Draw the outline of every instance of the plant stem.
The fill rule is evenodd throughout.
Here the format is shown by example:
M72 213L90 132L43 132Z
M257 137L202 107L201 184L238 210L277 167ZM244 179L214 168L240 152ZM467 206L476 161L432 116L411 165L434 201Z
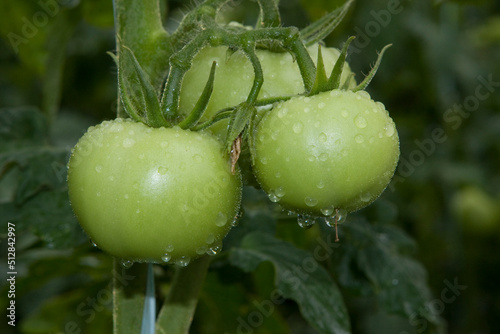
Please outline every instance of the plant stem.
M157 319L156 334L185 334L189 333L189 329L197 306L199 293L206 276L210 261L210 256L205 256L193 262L187 267L178 269L174 277L170 292L166 299Z
M139 310L143 308L147 274L147 264L136 263L132 267L127 269L123 267L119 260L115 258L113 266L113 334L140 333L142 320L142 314Z
M141 66L149 77L152 85L159 93L168 71L169 63L169 57L172 51L170 46L169 35L163 27L161 18L159 1L150 0L146 1L118 0L114 0L114 7L117 53L120 58L120 45L123 44L132 50ZM119 103L118 114L119 117L124 117L125 114Z

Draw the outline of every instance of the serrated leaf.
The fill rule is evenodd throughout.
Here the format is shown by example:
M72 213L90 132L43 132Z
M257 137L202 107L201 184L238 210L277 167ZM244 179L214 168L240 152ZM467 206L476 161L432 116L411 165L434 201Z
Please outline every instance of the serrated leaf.
M50 146L46 144L48 140L48 130L43 116L37 109L0 110L0 116L6 129L0 129L0 135L5 141L0 152L0 181L15 174L15 179L10 178L8 183L9 189L1 206L9 220L16 223L16 230L22 231L28 229L32 231L51 247L56 248L72 248L85 242L87 238L78 224L70 206L67 190L66 177L67 170L66 165L69 154L68 149Z
M71 208L68 196L67 191L43 191L25 203L22 207L22 212L20 221L17 225L29 228L44 241L49 248L60 249L70 249L82 244L88 242L88 238L83 231L77 221Z
M328 333L335 334L350 333L350 324L346 308L337 285L326 271L315 259L313 254L296 248L290 244L266 234L256 232L247 235L243 240L241 247L233 249L230 254L230 260L232 264L246 271L252 271L262 262L269 261L273 264L276 272L275 279L276 287L285 298L289 298L296 301L304 318L320 333Z
M426 282L427 274L423 266L414 259L404 254L415 248L414 242L400 230L393 226L385 225L370 225L364 219L356 218L341 226L342 237L341 235L342 244L331 263L337 267L335 271L339 276L339 283L351 289L356 289L362 295L374 295L382 308L387 312L408 317L419 315L423 317L430 323L437 327L441 326L442 320L436 315L424 310L424 306L431 300L431 294ZM328 235L331 231L324 229L324 235Z
M0 109L0 153L22 147L42 144L46 139L45 137L48 130L46 119L43 114L33 107L25 107L21 108L10 108Z

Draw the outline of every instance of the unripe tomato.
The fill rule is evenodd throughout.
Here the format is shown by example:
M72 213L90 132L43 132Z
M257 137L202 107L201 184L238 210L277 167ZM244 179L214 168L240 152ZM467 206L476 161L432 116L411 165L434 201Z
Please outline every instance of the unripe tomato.
M334 90L309 97L297 97L278 105L263 116L255 131L254 138L254 170L257 179L272 201L277 202L285 208L296 213L315 216L333 216L337 210L348 213L366 206L375 200L387 186L392 177L399 158L399 140L395 125L382 104L372 100L366 91L357 92L338 90Z
M251 89L254 77L254 73L252 65L243 52L239 51L233 54L228 58L227 47L205 47L195 57L191 67L184 77L181 94L179 107L182 113L187 114L193 109L208 78L213 61L217 63L215 75L214 88L207 108L201 122L206 121L212 118L216 113L222 109L235 106L245 101ZM259 99L302 94L305 90L302 77L297 64L288 52L278 53L265 50L257 50L257 55L261 63L264 77L264 82L259 95ZM327 73L330 73L340 53L338 49L322 47L322 53ZM209 128L213 133L222 138L226 135L227 121L221 121ZM349 78L351 89L356 83L353 77L349 77L352 73L346 62L341 79L341 85ZM314 62L317 62L318 44L309 46L308 50Z
M207 253L214 253L219 249L222 239L228 232L239 209L242 188L240 175L231 173L229 160L223 156L220 142L212 135L174 128L154 128L129 120L116 119L91 127L74 148L68 166L68 187L72 207L82 227L96 245L110 254L123 259L134 261L168 262L186 265L192 259Z

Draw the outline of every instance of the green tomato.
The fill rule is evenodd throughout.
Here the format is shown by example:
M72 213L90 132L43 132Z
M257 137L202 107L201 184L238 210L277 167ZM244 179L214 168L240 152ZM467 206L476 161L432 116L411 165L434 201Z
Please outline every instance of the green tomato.
M243 52L239 51L231 55L228 60L228 47L223 46L219 47L205 47L195 56L191 68L185 75L182 86L179 106L181 113L188 114L193 109L208 78L213 61L217 63L215 75L214 88L208 105L204 115L201 120L203 122L211 119L216 113L222 109L235 106L245 101L253 85L254 73L252 65ZM280 53L271 52L266 50L256 50L257 55L261 63L264 77L264 82L259 95L259 99L296 95L304 93L304 86L302 77L297 64L288 52ZM330 73L340 53L338 49L322 47L322 53L327 73ZM225 138L228 121L220 121L208 129L221 138ZM341 85L350 78L350 88L356 85L354 78L350 77L352 73L347 63L345 63L341 79ZM317 62L318 45L314 44L307 49L315 63Z
M239 209L242 187L240 174L231 174L229 160L223 156L220 142L212 135L174 128L153 128L130 120L116 119L91 127L74 148L68 166L68 187L72 207L82 227L96 245L113 256L132 261L170 262L185 266L190 260L207 253L216 253L220 248L223 237L227 234Z
M297 97L280 104L265 114L257 126L254 135L254 171L257 179L272 201L280 203L284 208L300 214L331 217L338 211L346 213L354 211L366 206L375 200L385 189L392 177L399 157L399 141L396 129L383 104L372 100L366 91L357 92L338 90L334 90L309 97Z
M468 186L455 193L451 200L451 212L458 221L462 223L463 228L468 232L481 234L482 233L486 234L496 232L500 226L500 207L495 199L479 187L473 186Z

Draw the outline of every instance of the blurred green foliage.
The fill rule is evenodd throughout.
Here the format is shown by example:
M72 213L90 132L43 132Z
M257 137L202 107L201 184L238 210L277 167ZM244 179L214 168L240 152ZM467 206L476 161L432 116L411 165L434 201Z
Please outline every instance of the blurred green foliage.
M325 41L328 46L341 47L348 36L356 35L348 59L359 80L384 44L393 43L368 90L374 99L384 102L397 126L401 142L401 161L393 181L379 201L350 217L340 229L341 243L312 277L320 291L308 291L306 298L296 294L310 287L286 293L286 271L330 237L332 232L319 225L304 232L257 190L246 188L245 217L225 241L225 251L212 262L192 328L194 333L236 332L246 326L256 333L316 333L321 325L318 321L315 331L307 324L308 314L298 311L342 302L321 291L342 294L353 333L388 334L443 332L456 333L499 333L500 295L500 158L500 4L497 0L465 1L357 0L337 30ZM1 333L89 333L109 333L111 329L110 275L111 259L90 245L70 211L66 193L65 166L69 151L88 126L116 116L116 68L106 52L115 50L112 1L1 1L0 37L0 215L2 222L0 306L6 312L8 286L2 274L7 272L5 222L16 222L16 328L10 327L2 314ZM280 1L284 24L302 27L343 3L339 0ZM258 12L254 1L235 1L236 6L228 6L220 20L235 20L252 25ZM276 283L290 299L272 305L274 311L254 328L250 315L269 301ZM172 31L186 10L183 1L170 1L163 8L170 14L164 25ZM159 290L167 290L172 269L158 266Z

